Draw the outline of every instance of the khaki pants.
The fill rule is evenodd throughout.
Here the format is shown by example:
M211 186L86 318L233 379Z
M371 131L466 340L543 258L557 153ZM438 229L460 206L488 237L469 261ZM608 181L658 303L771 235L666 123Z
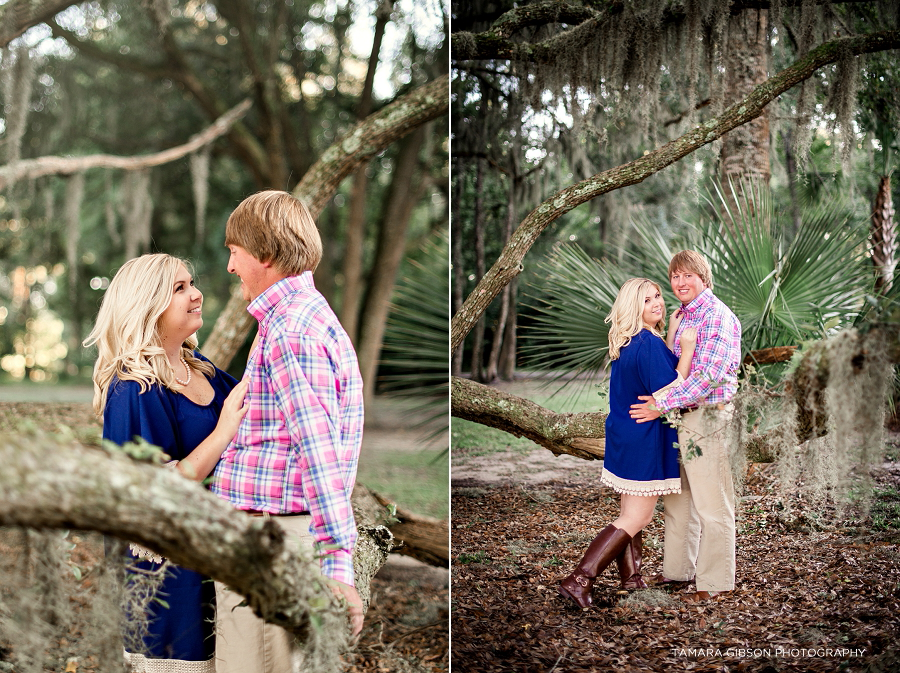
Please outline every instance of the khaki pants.
M703 408L683 414L683 426L679 429L682 493L664 496L665 533L663 575L669 579L685 581L696 575L696 587L698 591L725 591L734 589L736 568L735 547L735 497L728 448L726 444L727 429L733 410L729 404L725 409ZM696 457L696 449L691 452L691 439L703 454ZM685 457L692 452L693 457Z
M216 632L215 673L297 673L302 671L302 655L292 647L291 638L288 633L279 627L266 623L257 617L248 606L239 606L244 600L242 596L231 591L223 584L216 582L217 619ZM311 550L314 546L314 539L309 530L311 517L307 515L284 517L272 517L287 531L288 544L294 544L297 549L305 547Z

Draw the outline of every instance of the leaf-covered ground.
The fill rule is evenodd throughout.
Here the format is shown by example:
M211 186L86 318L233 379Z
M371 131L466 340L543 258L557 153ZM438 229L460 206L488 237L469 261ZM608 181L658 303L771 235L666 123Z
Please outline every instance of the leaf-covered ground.
M617 495L594 479L578 477L541 483L490 485L472 479L452 482L452 671L689 671L900 671L900 463L887 463L876 475L876 500L869 517L846 518L837 526L814 514L787 515L775 492L773 466L753 465L738 512L737 588L725 598L699 605L682 602L678 596L655 589L629 594L618 591L614 567L605 571L595 585L593 607L582 611L557 595L558 582L571 570L594 535L617 516ZM662 570L662 515L658 512L645 534L644 574L651 575Z

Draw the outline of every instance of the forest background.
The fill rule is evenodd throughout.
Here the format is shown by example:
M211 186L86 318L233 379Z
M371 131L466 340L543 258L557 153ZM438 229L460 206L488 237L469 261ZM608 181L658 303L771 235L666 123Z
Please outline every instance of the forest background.
M898 408L894 366L900 359L894 211L898 121L898 6L888 2L745 1L461 2L452 4L452 112L453 212L452 445L454 472L464 464L466 479L454 482L454 662L467 670L591 670L608 665L642 671L687 665L674 646L752 647L768 641L802 645L852 641L866 647L867 658L839 664L875 670L896 661L896 620L870 606L895 602L898 588L894 556L900 520L893 439L884 440L885 413ZM607 313L624 279L642 275L661 283L670 313L675 306L665 278L671 253L685 247L700 250L713 266L714 293L736 312L743 326L744 364L734 426L732 471L745 499L739 509L739 586L722 604L687 610L682 602L655 590L620 599L610 576L594 594L596 609L576 614L561 604L555 588L596 532L616 516L616 499L596 483L604 448ZM832 670L837 661L699 654L689 664L697 670ZM523 470L506 469L508 483L479 482L475 465L527 463L526 455L547 450L567 460L538 487ZM662 533L651 525L645 538L646 561L659 564ZM561 473L570 456L584 459L582 468ZM878 568L872 584L851 568ZM535 377L557 384L536 392ZM829 609L805 611L824 597Z
M0 190L0 371L4 465L0 473L0 513L5 579L0 604L0 668L105 670L119 669L121 600L101 587L117 570L103 561L102 537L87 532L72 545L56 528L99 531L143 543L169 558L230 582L265 616L307 640L323 671L385 656L384 635L413 646L413 661L428 655L431 667L447 666L446 570L413 600L373 577L386 558L389 526L409 524L409 509L430 515L413 524L427 526L433 566L447 565L446 435L448 247L447 8L440 3L374 2L45 2L22 0L0 5ZM267 562L242 563L242 553L262 549L253 527L201 490L159 476L154 451L112 455L99 450L99 429L84 399L95 354L81 347L110 278L126 259L158 250L189 259L205 301L200 351L237 376L241 375L254 327L226 269L225 222L232 209L250 193L267 188L288 190L307 202L318 221L325 252L315 282L334 308L357 348L372 428L360 472L388 498L382 503L359 483L353 503L362 532L355 559L360 591L367 603L374 592L388 597L375 611L360 659L344 660L344 614L313 579L298 591L296 580L311 569L275 543ZM60 597L59 612L30 610L35 595ZM408 607L417 614L413 637L397 618ZM80 405L47 404L74 388ZM198 541L222 525L237 533ZM159 528L174 501L180 515ZM381 392L407 396L407 401L383 401ZM417 581L409 571L393 585ZM279 569L261 579L270 561ZM130 482L123 493L105 491Z
M294 190L330 145L369 115L446 73L445 14L441 4L385 3L360 3L97 3L44 6L50 16L5 45L3 56L3 198L0 202L0 297L0 375L8 380L85 381L94 355L80 346L111 276L124 260L147 251L163 251L192 260L208 317L198 337L204 345L231 293L223 239L226 216L244 196L264 188ZM357 346L369 396L373 391L393 285L427 244L440 247L447 213L447 136L441 121L426 124L396 143L388 143L340 185L319 184L326 198L315 204L326 255L316 273L317 286L334 306ZM7 34L26 5L10 3L3 15ZM218 359L226 367L236 353L224 353ZM216 133L187 148L203 131ZM232 373L241 373L243 357L236 358ZM167 151L173 154L151 163L150 156ZM237 345L245 357L249 341L243 338Z

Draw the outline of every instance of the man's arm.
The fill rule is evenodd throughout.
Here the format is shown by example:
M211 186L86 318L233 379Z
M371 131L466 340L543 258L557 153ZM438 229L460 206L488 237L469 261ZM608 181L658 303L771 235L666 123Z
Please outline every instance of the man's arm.
M355 522L350 501L352 483L355 477L356 456L345 456L337 420L340 416L339 401L333 375L332 363L325 345L306 336L271 332L266 339L269 372L277 405L284 418L300 466L303 494L312 518L312 529L321 558L322 573L328 578L354 587L354 576L352 554L357 535Z
M657 405L662 413L683 407L695 406L702 403L717 387L730 380L735 380L736 368L740 361L740 327L732 313L722 311L707 315L697 331L697 343L690 376L680 385L670 389L656 398Z

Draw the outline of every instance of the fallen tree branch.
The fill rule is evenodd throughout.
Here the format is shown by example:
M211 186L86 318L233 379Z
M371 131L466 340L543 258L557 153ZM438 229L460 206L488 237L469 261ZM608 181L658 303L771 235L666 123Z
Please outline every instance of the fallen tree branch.
M445 568L449 566L450 537L448 520L441 520L416 514L397 506L393 518L397 520L388 526L396 541L393 552L406 555L433 566ZM369 492L383 508L390 508L395 503L377 493Z
M900 48L900 31L885 31L874 34L838 39L822 44L794 63L755 88L745 99L734 104L721 114L664 145L633 161L597 174L552 195L531 212L516 229L493 266L482 278L452 320L450 352L455 352L481 315L509 282L521 272L525 256L544 229L552 222L579 205L611 191L638 183L698 149L716 140L729 131L759 116L767 105L778 96L809 77L820 67L837 61L841 55L866 53Z
M248 517L233 509L229 504L173 470L134 460L119 452L109 453L38 433L31 435L6 434L0 443L0 526L19 526L40 529L76 529L96 531L139 544L180 564L223 582L245 597L249 605L262 619L285 628L312 648L328 629L347 629L346 615L324 583L317 562L294 554L286 547L283 530L272 520ZM390 531L370 520L360 522L360 540L354 555L360 593L366 607L370 599L369 582L385 560L393 542ZM310 628L311 620L324 627Z
M245 115L251 106L251 101L246 99L224 114L205 130L191 137L187 143L154 154L126 157L104 154L69 157L46 156L18 161L0 167L0 189L4 189L20 180L31 179L53 174L67 175L95 168L105 168L127 170L135 170L162 165L179 159L207 145L226 133L235 122Z
M555 413L529 400L509 394L476 382L458 377L452 377L451 407L453 416L499 429L519 437L525 437L545 447L556 455L566 454L589 460L603 459L606 414L600 412L586 413Z
M525 437L548 449L556 455L565 454L589 460L603 459L606 415L602 412L567 414L554 412L526 399L466 379L452 377L451 412L453 416L502 430L518 437ZM825 394L835 363L830 360L834 356L830 351L831 341L837 338L850 339L854 347L841 353L851 365L853 371L862 372L869 358L877 357L876 366L900 365L900 322L880 322L865 332L852 329L805 347L797 366L785 382L785 395L790 397L796 405L797 416L793 425L798 443L826 434L828 427ZM776 429L769 433L744 435L743 444L746 451L766 452L761 450L771 443L780 431ZM792 356L798 348L791 346L752 352L763 357L767 351L790 351ZM872 400L871 404L881 404L879 400Z

